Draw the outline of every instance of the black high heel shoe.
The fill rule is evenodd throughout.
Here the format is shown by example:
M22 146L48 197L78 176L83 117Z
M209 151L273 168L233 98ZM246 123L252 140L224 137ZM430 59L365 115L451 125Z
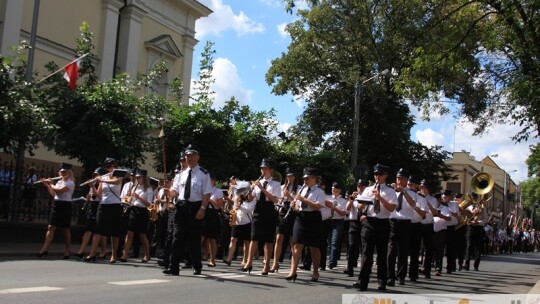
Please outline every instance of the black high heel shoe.
M47 257L48 255L48 251L44 251L46 252L40 252L35 255L40 258L43 257Z
M64 260L69 259L70 259L70 255L64 255L63 258Z
M297 277L297 274L296 273L290 276L288 276L285 278L287 281L291 281L291 279L294 283Z
M230 262L225 259L223 259L222 262L229 266L231 266L231 262Z
M316 277L311 277L310 281L313 282L318 282L319 277L318 276Z
M108 254L106 253L103 255L99 255L99 259L106 259Z
M83 258L84 257L84 253L79 253L81 254L78 253L77 253L73 254L73 255L79 258Z
M82 259L86 262L90 262L95 263L96 259L96 256L90 257L92 256L87 256Z
M246 268L241 268L241 271L244 272L248 272L248 274L250 274L252 270L253 267L251 266Z
M272 273L278 273L279 267L278 265L278 267L270 269L269 272Z

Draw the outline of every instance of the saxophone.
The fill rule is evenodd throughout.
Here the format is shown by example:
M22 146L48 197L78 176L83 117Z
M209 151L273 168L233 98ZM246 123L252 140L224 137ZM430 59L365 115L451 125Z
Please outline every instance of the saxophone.
M236 226L237 218L237 211L235 208L240 205L241 201L241 198L242 197L238 196L235 198L236 200L232 206L231 205L231 209L229 212L230 217L229 220L229 224L231 227Z

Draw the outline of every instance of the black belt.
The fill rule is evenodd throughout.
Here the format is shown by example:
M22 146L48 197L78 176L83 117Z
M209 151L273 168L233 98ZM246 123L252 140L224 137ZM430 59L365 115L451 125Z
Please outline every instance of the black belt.
M399 222L405 223L409 223L412 221L408 219L390 219L390 221Z

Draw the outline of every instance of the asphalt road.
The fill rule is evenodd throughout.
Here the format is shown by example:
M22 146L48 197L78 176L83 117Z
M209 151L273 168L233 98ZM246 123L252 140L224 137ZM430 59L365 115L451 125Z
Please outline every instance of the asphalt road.
M203 268L203 276L194 276L191 271L183 269L178 277L164 276L154 260L145 265L134 259L128 262L110 265L106 262L86 263L76 259L64 260L59 257L51 257L41 260L30 257L11 257L1 256L0 261L0 303L128 303L132 304L183 303L230 303L234 304L251 303L342 303L342 294L356 294L360 293L351 284L356 280L343 274L344 261L340 261L338 267L332 270L322 271L319 282L313 283L309 281L311 273L299 270L296 282L288 282L284 279L287 274L289 263L283 263L279 273L260 276L262 260L256 261L251 275L239 271L240 265L236 261L229 267L220 262L216 268ZM413 283L408 281L404 286L389 287L388 293L410 294L469 293L473 294L528 293L540 278L540 253L528 254L501 255L484 257L479 271L463 271ZM373 277L367 293L377 293L375 281Z

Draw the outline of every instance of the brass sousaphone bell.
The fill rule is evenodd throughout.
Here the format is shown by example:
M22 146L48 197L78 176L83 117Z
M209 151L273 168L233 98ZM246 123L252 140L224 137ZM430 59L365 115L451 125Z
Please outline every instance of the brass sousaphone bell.
M483 196L488 193L493 189L494 185L494 180L492 176L488 173L484 172L479 172L472 176L471 183L471 192L475 193L479 195L478 201L480 206L479 208L484 209L484 201ZM471 205L475 203L472 197L466 192L465 198L459 206L460 209L463 210L467 208ZM462 217L456 227L457 229L464 225L468 224L472 221L476 220L476 217L469 219Z

